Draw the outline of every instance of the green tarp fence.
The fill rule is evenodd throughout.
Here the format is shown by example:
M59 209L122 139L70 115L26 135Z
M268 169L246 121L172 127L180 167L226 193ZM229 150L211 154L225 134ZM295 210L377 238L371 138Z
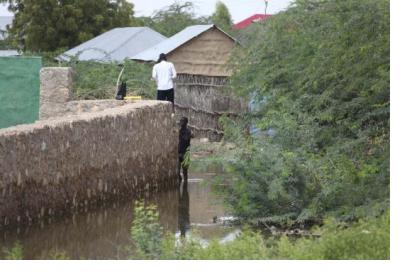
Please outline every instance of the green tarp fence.
M0 57L0 129L3 128L23 124L34 123L39 117L39 99L40 83L39 74L42 63L40 57Z

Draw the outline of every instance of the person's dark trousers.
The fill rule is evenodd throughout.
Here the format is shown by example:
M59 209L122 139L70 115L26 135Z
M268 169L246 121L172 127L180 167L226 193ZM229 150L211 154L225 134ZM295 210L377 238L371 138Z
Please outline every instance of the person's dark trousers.
M157 93L157 100L162 101L168 101L172 103L173 105L173 112L175 112L174 107L174 88L167 90L158 90Z

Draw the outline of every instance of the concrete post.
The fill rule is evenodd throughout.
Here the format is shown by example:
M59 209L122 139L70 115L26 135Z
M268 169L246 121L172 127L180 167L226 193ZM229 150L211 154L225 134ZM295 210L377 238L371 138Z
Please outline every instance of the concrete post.
M62 110L60 109L66 105L64 104L74 99L73 84L74 73L71 67L47 67L41 69L40 74L40 120L51 118L55 116L57 111L58 112Z

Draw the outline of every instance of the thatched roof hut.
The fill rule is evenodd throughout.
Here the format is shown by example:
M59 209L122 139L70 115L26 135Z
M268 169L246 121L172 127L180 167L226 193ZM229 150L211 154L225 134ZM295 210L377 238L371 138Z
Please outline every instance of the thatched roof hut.
M225 91L225 86L231 73L226 65L233 50L237 43L235 39L214 25L196 25L188 27L170 38L130 58L139 62L156 62L160 53L165 53L168 60L174 63L178 75L175 88L176 92L175 97L175 103L178 109L177 114L187 116L190 120L190 125L199 137L207 137L213 140L220 140L223 134L222 128L219 123L219 117L224 114L234 115L247 109L241 101Z
M211 76L229 76L230 74L224 66L228 59L230 54L236 43L235 39L214 25L194 25L185 29L168 39L142 52L131 58L138 61L147 62L153 62L157 60L160 53L165 53L170 61L174 63L179 74L185 74Z

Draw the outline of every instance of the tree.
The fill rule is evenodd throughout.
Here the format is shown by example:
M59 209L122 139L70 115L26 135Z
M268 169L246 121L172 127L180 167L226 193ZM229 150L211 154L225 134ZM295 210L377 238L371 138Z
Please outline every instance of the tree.
M150 27L162 34L169 37L172 36L187 27L187 26L199 24L205 24L209 22L209 18L200 17L196 17L194 10L194 6L192 2L186 2L182 3L176 2L162 10L156 11L154 15L150 18L142 17L135 20L136 25L139 26L145 25Z
M54 51L60 48L69 48L77 45L115 27L128 26L131 24L133 17L133 4L129 3L125 0L90 0L86 1L80 0L9 0L9 10L15 14L12 26L10 30L10 40L21 49L37 52L48 51Z
M219 0L216 4L215 11L211 18L214 24L221 28L223 30L228 32L230 31L233 24L232 18L230 14L229 10L225 4L220 1Z
M9 39L7 35L7 32L4 32L4 34L1 30L0 32L0 36L4 39L0 39L0 50L6 50L11 48L10 40Z

